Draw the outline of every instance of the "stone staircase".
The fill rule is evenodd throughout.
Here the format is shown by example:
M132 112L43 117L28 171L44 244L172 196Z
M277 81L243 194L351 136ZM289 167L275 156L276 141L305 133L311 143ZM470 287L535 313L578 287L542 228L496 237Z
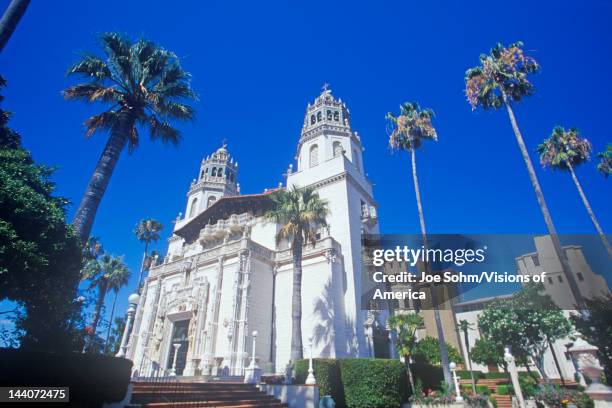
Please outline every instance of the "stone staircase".
M488 387L491 391L491 397L495 398L497 402L497 408L511 408L512 406L511 395L499 395L497 392L497 385L505 385L509 383L509 379L477 379L477 385L484 385ZM459 380L460 384L471 384L471 380Z
M138 381L133 383L133 387L130 407L153 408L198 408L203 407L246 408L285 408L287 405L259 390L255 385L236 382L223 382L219 381L209 382L199 382L192 380L174 380Z

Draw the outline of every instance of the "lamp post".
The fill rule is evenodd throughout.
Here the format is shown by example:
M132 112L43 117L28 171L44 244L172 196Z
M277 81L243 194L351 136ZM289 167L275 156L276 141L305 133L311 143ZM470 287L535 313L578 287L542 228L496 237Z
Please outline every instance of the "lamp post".
M525 403L519 381L517 369L514 356L511 353L509 347L504 347L504 360L507 364L507 369L510 374L512 383L516 397L518 402L519 408L525 408Z
M245 370L245 374L244 383L255 384L259 382L261 375L261 368L257 365L256 358L256 341L258 333L257 331L252 331L253 340L252 347L252 352L250 364Z
M129 305L127 311L127 317L125 326L119 350L116 355L116 357L125 357L127 353L127 347L128 343L129 335L133 321L136 310L137 305L141 297L136 293L134 293L128 297L128 301Z
M463 399L460 393L460 389L458 379L456 372L457 367L455 362L450 362L449 367L451 370L453 375L453 379L455 390L456 396L455 401L457 402L461 402L464 400Z
M305 380L305 384L308 385L316 385L316 380L314 375L313 364L313 343L312 345L313 340L312 336L308 338L309 356L309 366L307 379Z

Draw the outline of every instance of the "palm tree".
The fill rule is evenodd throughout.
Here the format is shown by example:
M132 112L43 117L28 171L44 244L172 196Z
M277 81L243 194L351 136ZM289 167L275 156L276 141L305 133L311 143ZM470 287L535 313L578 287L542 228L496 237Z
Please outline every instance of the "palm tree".
M405 364L411 389L414 394L415 388L414 380L410 365L414 349L417 343L416 331L423 325L423 319L419 314L413 313L409 313L407 314L399 314L389 317L388 321L390 328L395 328L397 333L396 348L400 356L404 358L404 364Z
M83 261L83 265L92 260L98 259L103 253L104 255L104 250L103 246L98 237L89 237L83 249L82 255Z
M159 232L163 229L163 225L155 219L152 218L148 219L143 219L138 223L133 231L136 237L140 242L145 244L144 249L143 257L142 259L137 288L140 294L142 279L145 269L149 268L145 265L147 259L148 247L151 242L157 242L160 238Z
M432 124L434 113L429 109L421 109L418 103L412 102L406 102L400 106L400 114L396 116L389 112L386 116L387 122L387 129L389 136L389 144L392 149L409 151L411 156L412 172L421 232L424 246L427 249L427 235L418 179L416 165L416 151L422 144L423 140L437 140L437 133ZM445 382L450 385L452 381L447 348L441 320L436 287L432 286L431 295L437 332L438 336L440 353ZM425 267L431 272L430 265L426 263Z
M539 65L536 60L524 54L522 42L516 42L507 47L498 43L490 52L489 55L481 54L480 59L481 65L467 70L465 74L466 88L466 96L474 111L479 105L485 110L505 107L509 116L512 127L524 161L542 213L557 256L561 263L563 272L568 282L572 293L580 310L585 310L584 302L568 263L567 258L560 242L542 191L512 108L512 104L534 93L534 86L528 81L528 75L539 72Z
M304 244L310 243L314 246L316 242L316 233L319 228L327 226L326 218L329 213L328 202L319 197L318 193L311 188L299 188L295 185L289 190L282 189L274 192L270 196L275 205L273 209L267 212L265 216L268 220L279 224L280 228L276 235L277 244L286 239L290 243L293 257L293 271L292 304L291 314L292 318L292 331L290 360L294 364L303 357L301 322L302 312L301 287L302 281L302 252Z
M9 40L25 12L31 0L12 0L0 20L0 53Z
M193 108L182 101L196 98L189 84L190 75L181 66L176 55L147 40L141 39L134 42L117 33L104 33L101 38L105 58L90 54L86 54L68 70L68 75L79 75L87 81L70 87L62 92L66 100L79 100L87 103L102 102L108 106L108 110L92 116L84 122L88 138L98 131L108 132L109 138L89 182L73 221L75 228L84 244L91 230L97 209L105 192L118 159L126 146L131 153L140 143L139 129L148 128L151 140L161 139L165 143L179 144L181 133L171 125L171 120L191 120L195 117Z
M473 393L476 394L476 385L474 377L474 374L472 370L472 365L471 361L469 341L468 334L468 330L472 329L473 325L466 320L460 320L457 326L457 330L463 333L465 346L466 350L466 358L468 366L468 369L470 372L472 388Z
M598 153L597 157L601 160L600 161L597 166L597 170L603 175L607 178L612 172L612 144L608 144L606 150L602 152Z
M537 150L540 155L540 161L543 166L548 166L554 169L569 171L589 216L609 255L612 259L612 249L601 227L579 182L575 173L575 167L589 160L591 150L591 146L588 140L580 137L579 131L574 128L566 130L558 125L553 130L551 136L538 146Z
M128 282L130 276L130 272L122 257L115 257L108 254L103 254L99 259L95 259L88 262L83 269L82 274L82 278L89 281L88 290L97 289L97 298L91 325L91 329L92 337L95 336L105 298L109 290L117 291Z

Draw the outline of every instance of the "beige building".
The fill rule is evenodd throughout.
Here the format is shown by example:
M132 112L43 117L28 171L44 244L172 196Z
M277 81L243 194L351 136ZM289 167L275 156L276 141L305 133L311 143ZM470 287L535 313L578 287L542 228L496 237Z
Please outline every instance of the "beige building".
M554 251L550 236L539 236L534 238L535 252L525 254L516 258L517 273L524 275L538 275L546 271L546 277L544 285L545 291L564 312L567 317L574 311L576 303L562 270L560 262ZM593 272L585 257L581 247L576 245L567 245L564 249L569 262L570 268L578 284L581 293L584 298L591 298L610 294L610 290L606 281L602 276ZM554 341L553 346L561 372L557 369L553 355L549 349L545 354L544 368L549 378L561 378L574 381L575 367L567 348L572 341L569 337ZM455 317L456 321L465 320L472 324L473 329L469 333L469 347L473 347L477 339L482 338L478 325L478 318L487 304L495 300L510 297L510 295L482 298L454 304ZM473 364L473 369L486 372L491 368L477 364ZM466 353L466 347L462 340L461 348L465 359ZM534 366L530 366L534 370L538 369Z

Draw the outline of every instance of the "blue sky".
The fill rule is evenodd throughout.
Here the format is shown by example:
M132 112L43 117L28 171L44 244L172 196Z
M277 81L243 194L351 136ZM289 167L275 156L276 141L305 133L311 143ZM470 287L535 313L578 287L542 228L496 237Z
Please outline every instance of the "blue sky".
M132 154L123 153L93 227L109 252L124 255L136 278L142 249L131 233L139 218L153 217L165 223L164 239L171 233L171 222L184 207L189 182L196 176L200 160L227 138L230 152L240 163L238 179L245 194L276 186L295 153L306 104L317 96L323 82L330 82L333 93L347 102L352 114L352 123L363 139L365 168L374 185L383 233L413 233L419 230L407 155L389 152L386 142L384 115L404 101L416 101L435 110L439 142L427 144L418 154L418 167L428 228L431 233L543 233L545 227L505 112L472 112L463 94L465 70L478 63L478 56L499 41L506 43L521 40L543 68L533 80L538 93L515 108L517 118L536 165L535 147L557 124L578 127L599 152L612 138L609 127L612 61L610 52L612 5L610 1L562 1L462 2L420 1L335 2L121 1L108 0L95 6L78 1L33 2L0 58L0 72L9 81L4 108L15 112L10 126L19 131L37 161L59 166L55 176L59 193L71 199L70 219L106 140L101 134L87 141L81 122L103 108L64 101L59 92L73 82L64 73L82 50L98 51L96 33L118 31L149 38L176 52L193 76L193 86L201 98L195 105L199 119L182 127L185 139L178 149L145 142ZM594 230L568 174L538 169L540 180L559 233L590 233ZM578 169L578 175L604 230L612 231L612 182L595 173L594 161ZM121 292L120 309L124 310L128 291L135 286ZM165 252L165 240L156 247ZM9 0L0 0L3 9Z

